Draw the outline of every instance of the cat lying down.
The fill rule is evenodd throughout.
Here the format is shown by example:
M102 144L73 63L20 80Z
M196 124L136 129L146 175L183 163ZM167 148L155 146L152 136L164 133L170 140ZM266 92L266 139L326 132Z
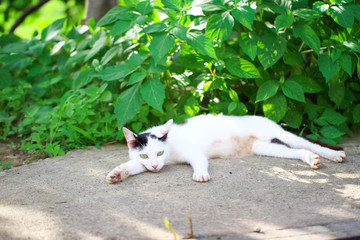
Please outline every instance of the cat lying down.
M234 116L212 115L202 115L188 119L181 124L173 124L173 120L170 120L163 125L153 127L139 134L135 134L126 128L122 128L129 148L129 154L130 160L118 166L109 173L106 178L107 182L112 183L118 182L127 178L131 175L138 174L147 170L153 172L157 172L161 170L165 164L184 162L190 164L193 169L193 180L197 182L206 182L210 180L210 176L208 172L208 159L217 158L237 157L251 154L284 158L299 159L308 164L312 168L317 170L320 166L320 156L336 162L344 162L346 157L345 152L338 149L335 150L313 143L284 130L274 122L266 118L257 116Z

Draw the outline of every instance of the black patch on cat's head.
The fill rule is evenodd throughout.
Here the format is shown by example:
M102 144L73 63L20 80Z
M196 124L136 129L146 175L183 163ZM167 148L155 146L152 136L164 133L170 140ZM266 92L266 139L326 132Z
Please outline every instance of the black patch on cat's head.
M146 132L148 133L142 133L138 135L135 136L136 140L136 145L133 147L136 148L141 149L147 146L148 141L149 137L155 139L159 140L164 142L166 140L167 134L160 138L159 139L156 135Z
M157 139L163 142L165 142L167 139L167 134L168 136L167 132L165 135Z

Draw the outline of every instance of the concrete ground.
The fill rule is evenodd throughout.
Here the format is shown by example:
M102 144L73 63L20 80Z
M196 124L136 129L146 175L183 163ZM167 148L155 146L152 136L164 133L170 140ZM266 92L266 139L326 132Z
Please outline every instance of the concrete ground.
M104 147L100 150L96 149L72 151L65 156L42 160L31 164L0 172L0 239L106 239L110 240L125 239L174 239L173 234L165 226L163 219L167 218L179 239L186 238L190 228L188 217L192 217L194 237L202 239L333 239L360 236L360 133L357 136L346 140L343 146L347 154L346 163L335 163L322 159L322 167L318 170L312 170L305 164L299 161L264 157L250 156L239 159L217 159L210 162L211 181L207 183L196 183L191 180L192 170L188 165L178 165L166 166L158 173L145 173L131 177L120 183L112 184L105 183L105 176L113 167L127 160L127 146L117 145Z

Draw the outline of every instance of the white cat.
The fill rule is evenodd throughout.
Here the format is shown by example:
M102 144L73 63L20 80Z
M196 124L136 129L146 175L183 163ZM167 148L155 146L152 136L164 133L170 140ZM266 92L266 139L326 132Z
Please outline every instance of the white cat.
M173 120L170 120L163 125L153 127L139 134L135 134L126 128L122 128L129 148L129 155L131 160L120 165L114 169L107 175L106 180L110 183L118 182L125 179L130 176L146 171L158 172L166 164L180 162L184 162L190 164L193 169L193 180L199 182L206 182L210 180L210 176L208 172L208 159L214 158L231 157L237 157L251 154L276 157L299 159L310 165L311 168L316 169L320 167L320 156L327 158L336 162L341 162L345 161L346 156L344 151L330 149L311 142L284 130L274 122L264 117L252 116L202 115L188 119L181 124L173 124Z

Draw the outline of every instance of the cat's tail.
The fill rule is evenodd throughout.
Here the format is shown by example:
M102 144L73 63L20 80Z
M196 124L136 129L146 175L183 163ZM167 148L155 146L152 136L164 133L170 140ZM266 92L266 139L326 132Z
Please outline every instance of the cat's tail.
M343 151L344 149L342 147L338 146L331 145L323 142L311 139L304 137L307 141L308 139L308 141L321 146L324 147L334 150L339 151Z

